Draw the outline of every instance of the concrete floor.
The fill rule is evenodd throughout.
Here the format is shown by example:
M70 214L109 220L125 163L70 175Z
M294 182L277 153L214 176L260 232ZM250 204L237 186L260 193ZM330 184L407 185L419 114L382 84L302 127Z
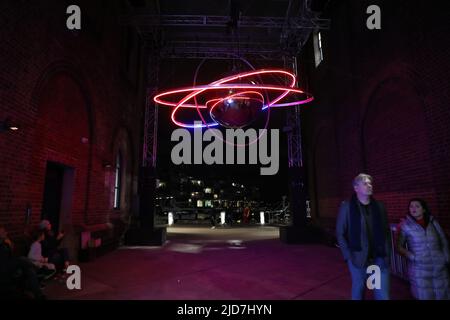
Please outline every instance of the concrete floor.
M343 261L339 249L320 245L293 245L283 244L278 238L278 227L240 227L211 229L206 226L178 226L168 228L168 241L163 247L123 247L92 262L80 264L82 275L81 290L68 290L64 281L52 280L44 290L49 299L111 299L138 300L142 299L157 300L221 300L225 299L272 300L333 300L348 299L350 290L350 278L346 265ZM391 299L411 299L407 283L392 276Z

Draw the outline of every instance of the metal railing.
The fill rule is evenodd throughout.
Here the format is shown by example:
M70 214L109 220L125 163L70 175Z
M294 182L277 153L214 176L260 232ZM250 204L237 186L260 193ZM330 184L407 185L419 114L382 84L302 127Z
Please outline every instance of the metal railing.
M408 263L406 258L397 251L396 247L397 225L395 224L390 224L391 238L391 272L392 274L405 280L408 280Z

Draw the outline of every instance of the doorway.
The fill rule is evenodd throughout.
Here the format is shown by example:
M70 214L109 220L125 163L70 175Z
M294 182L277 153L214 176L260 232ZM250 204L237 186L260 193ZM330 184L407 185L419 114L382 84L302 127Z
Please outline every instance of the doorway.
M73 186L74 169L55 162L48 162L47 161L42 209L41 220L44 219L49 220L52 226L52 230L57 234L62 226L69 224L71 224L71 210Z

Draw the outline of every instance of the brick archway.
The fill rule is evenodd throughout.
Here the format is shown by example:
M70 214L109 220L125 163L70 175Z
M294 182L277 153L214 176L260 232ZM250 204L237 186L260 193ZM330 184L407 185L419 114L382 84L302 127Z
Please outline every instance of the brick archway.
M416 89L411 82L401 77L396 76L385 79L375 88L369 98L362 118L361 129L361 143L363 158L363 168L374 177L374 186L376 194L386 202L391 217L400 218L406 213L406 204L409 198L420 195L433 203L434 195L430 165L429 138L425 121L424 104Z
M88 218L90 182L91 178L94 138L94 114L92 110L91 100L86 86L86 82L80 74L76 72L74 67L63 62L56 62L46 68L39 79L32 93L31 102L37 113L37 120L34 128L32 152L33 163L35 163L34 187L38 196L43 193L43 182L45 178L47 162L57 163L74 170L73 205L70 218L73 224L85 224ZM38 214L33 219L39 219ZM42 211L42 202L40 207Z

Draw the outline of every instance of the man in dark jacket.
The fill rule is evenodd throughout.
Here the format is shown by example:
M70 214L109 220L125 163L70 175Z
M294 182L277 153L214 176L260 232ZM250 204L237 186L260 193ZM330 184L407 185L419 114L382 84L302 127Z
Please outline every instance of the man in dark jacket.
M64 237L64 233L61 232L57 235L54 234L51 223L47 220L42 220L39 225L40 230L44 231L45 235L45 239L41 242L42 248L42 256L46 257L50 263L54 263L58 271L64 271L68 267L69 263L69 256L67 248L59 248L60 245Z
M363 300L366 286L370 289L374 289L374 297L378 300L388 300L390 288L390 263L391 239L386 210L383 204L372 197L373 190L372 183L373 180L371 176L366 174L359 174L353 181L353 187L355 192L350 201L344 201L341 206L339 211L336 228L336 234L339 246L348 265L352 279L352 300ZM369 284L372 279L375 279L375 286ZM379 278L377 278L378 269L379 271ZM376 277L372 278L372 274Z

